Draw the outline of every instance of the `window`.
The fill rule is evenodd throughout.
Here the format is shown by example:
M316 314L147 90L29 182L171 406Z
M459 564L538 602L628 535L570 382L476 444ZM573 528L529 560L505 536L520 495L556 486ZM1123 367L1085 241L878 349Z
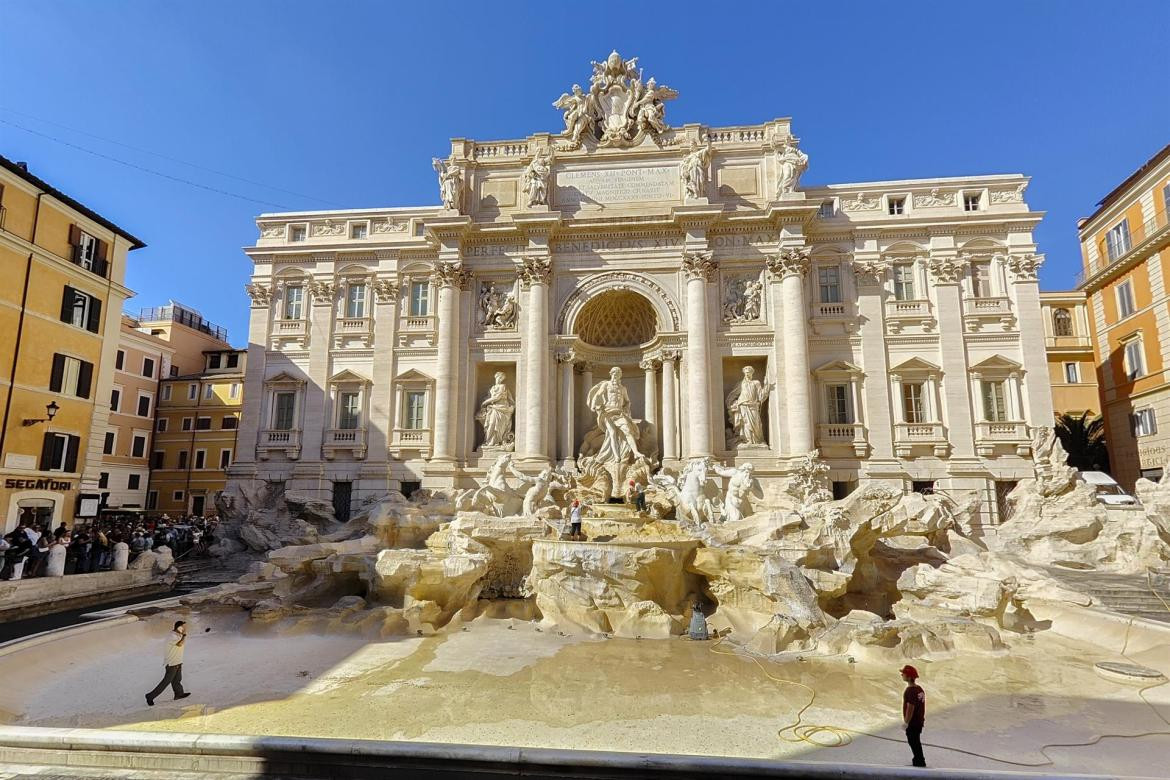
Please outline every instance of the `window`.
M1119 317L1124 318L1129 317L1136 311L1136 307L1133 293L1132 280L1127 279L1116 287L1116 294Z
M972 296L976 298L987 298L992 297L991 274L991 263L988 261L978 261L972 263L970 273Z
M363 283L352 283L347 286L347 290L345 308L345 316L348 318L364 318L366 315L366 285Z
M172 390L170 384L165 384L162 388L162 400L167 401L171 400L171 394Z
M835 202L832 200L829 200L822 202L818 212L818 217L823 218L831 218L836 215Z
M48 432L44 434L40 462L40 471L70 472L76 472L80 437L62 433Z
M300 320L302 317L304 294L304 288L300 285L292 285L286 287L284 304L283 317L286 320Z
M1110 260L1114 260L1128 252L1132 246L1130 233L1127 219L1123 219L1118 225L1108 231L1106 235L1106 243L1107 253Z
M195 430L200 431L211 430L212 417L198 417L195 422Z
M156 429L159 433L166 432L168 427L168 420L165 418L161 418L157 420Z
M368 224L364 222L352 224L350 228L350 237L353 239L364 239L367 237L368 229Z
M105 472L100 472L99 474L98 487L102 489L107 489L109 485L109 473Z
M141 417L151 417L151 399L148 395L139 394L137 401L137 415Z
M204 386L204 400L209 400L213 399L214 395L214 385L209 383Z
M835 384L826 386L828 420L828 424L852 424L852 405L850 401L850 387L846 384Z
M104 435L103 454L108 455L114 454L116 439L116 435L114 431L106 431Z
M421 429L425 428L425 391L408 391L406 394L406 405L405 428L413 430Z
M192 430L193 419L189 417L184 417L182 420L181 427L182 431L188 431Z
M1132 416L1133 432L1135 437L1149 436L1157 433L1156 415L1154 409L1150 408L1136 410Z
M230 466L232 458L232 449L220 449L219 467L221 470L225 470Z
M172 500L176 502L183 501L184 499L184 491L180 490L177 490L172 492Z
M228 353L226 360L226 366L229 368L234 368L238 367L239 359L239 353Z
M132 443L131 456L137 458L144 457L147 440L145 435L135 434L132 439Z
M179 370L178 366L172 365L169 371L169 377L174 378L179 377Z
M1068 337L1073 335L1073 322L1072 315L1069 309L1063 308L1058 308L1053 311L1052 318L1053 332L1056 337Z
M895 299L901 301L907 301L916 300L916 296L914 272L914 265L911 263L900 263L895 265L893 269L894 287Z
M338 404L339 410L337 428L345 430L350 430L359 428L361 414L360 399L360 393L351 391L343 391L338 394Z
M1071 384L1079 383L1079 364L1074 362L1064 363L1064 370L1065 382Z
M121 389L116 387L111 390L110 410L114 412L119 412L120 403Z
M420 317L429 315L429 283L425 281L412 281L410 287L410 315L414 317Z
M1124 368L1128 379L1132 380L1144 376L1146 372L1144 362L1144 350L1141 338L1135 338L1124 343Z
M49 391L72 395L83 398L89 398L91 389L93 370L93 364L82 360L59 354L54 353L49 383Z
M133 473L128 475L127 480L127 490L138 490L140 487L140 483L141 475L139 474Z
M240 392L240 383L231 383L229 389L229 398L234 400L239 398Z
M981 193L975 192L977 193L964 193L963 200L964 211L969 212L979 211L981 206Z
M219 369L221 362L221 355L217 353L208 356L208 369Z
M80 328L84 328L94 333L99 333L100 326L101 301L93 297L68 286L64 286L60 320Z
M902 399L904 418L907 423L921 423L926 421L924 401L924 384L917 382L902 382Z
M71 230L73 241L74 251L73 262L85 269L96 271L100 259L99 246L101 242L97 239L74 226Z
M905 197L889 197L887 201L888 213L891 215L901 215L905 213Z
M1004 422L1009 418L1006 406L1005 382L1001 380L993 381L981 381L982 392L984 420L990 422Z
M116 354L116 358L115 365L117 370L123 370L124 366L125 352L122 350L118 350Z
M142 376L149 378L154 378L155 362L152 358L144 357L143 359Z
M165 451L153 451L151 459L151 469L163 469L165 466Z
M146 505L146 509L157 509L158 497L158 492L153 490L147 492Z
M221 423L221 428L225 430L235 430L238 426L238 418L232 415L223 416Z
M276 392L274 398L273 429L278 430L292 430L294 426L294 419L296 395L294 392Z
M923 495L932 495L935 491L935 482L931 480L932 481L912 481L911 486L912 492Z
M840 269L836 266L831 266L818 269L818 275L819 299L821 303L837 303L841 302L840 276Z
M198 393L198 385L195 383L191 383L188 385L187 400L196 400Z
M178 459L177 468L181 470L186 470L188 463L188 451L183 450L178 453Z
M194 463L193 468L197 470L201 470L205 468L206 464L206 451L202 449L196 449L194 455Z
M300 242L305 241L307 233L307 226L303 225L292 225L289 229L289 240L292 242Z

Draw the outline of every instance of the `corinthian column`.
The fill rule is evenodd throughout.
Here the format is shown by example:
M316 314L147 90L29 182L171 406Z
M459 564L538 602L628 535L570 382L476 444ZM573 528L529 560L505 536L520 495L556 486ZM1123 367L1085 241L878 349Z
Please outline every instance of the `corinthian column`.
M767 266L772 273L779 277L783 314L782 322L784 353L784 392L786 397L788 437L791 454L803 454L813 449L813 412L810 400L810 373L807 330L808 313L803 280L809 266L809 250L806 246L781 249L779 255L767 257Z
M460 263L440 263L432 277L432 281L438 289L438 332L437 345L438 361L435 394L432 461L453 461L454 457L457 413L454 390L458 370L456 344L460 328L458 300L462 289L466 282L467 276Z
M688 418L690 422L688 457L703 457L711 454L711 417L710 400L709 331L707 304L707 283L716 268L710 252L686 252L684 256L682 268L686 278L688 346L687 350Z
M546 424L550 399L548 391L548 360L549 356L548 319L548 285L551 274L551 259L548 255L526 258L521 274L522 281L529 287L525 342L523 348L525 359L525 379L527 396L524 445L521 455L526 460L543 462L548 460Z

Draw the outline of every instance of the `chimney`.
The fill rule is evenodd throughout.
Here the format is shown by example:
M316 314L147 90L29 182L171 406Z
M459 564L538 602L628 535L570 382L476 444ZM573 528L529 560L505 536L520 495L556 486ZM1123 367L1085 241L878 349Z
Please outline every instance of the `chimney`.
M17 161L15 164L18 168L27 173L28 171L28 166L27 162L23 161Z

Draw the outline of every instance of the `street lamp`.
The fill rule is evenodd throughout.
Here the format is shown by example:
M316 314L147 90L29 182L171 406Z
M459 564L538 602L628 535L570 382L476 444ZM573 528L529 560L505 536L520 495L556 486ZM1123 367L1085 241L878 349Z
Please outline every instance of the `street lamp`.
M60 408L56 401L51 401L46 407L46 418L25 418L22 422L23 426L28 427L39 423L46 422L51 423Z

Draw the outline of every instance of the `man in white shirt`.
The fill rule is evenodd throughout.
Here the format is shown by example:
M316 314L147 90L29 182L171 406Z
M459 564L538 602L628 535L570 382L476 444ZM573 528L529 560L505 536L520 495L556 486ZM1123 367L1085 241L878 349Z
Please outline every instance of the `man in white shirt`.
M165 653L165 673L163 679L153 690L145 695L146 700L149 706L154 706L154 700L169 684L172 688L175 700L184 699L192 694L183 690L181 683L182 671L182 664L187 631L185 621L180 620L175 622L172 633L167 643Z

